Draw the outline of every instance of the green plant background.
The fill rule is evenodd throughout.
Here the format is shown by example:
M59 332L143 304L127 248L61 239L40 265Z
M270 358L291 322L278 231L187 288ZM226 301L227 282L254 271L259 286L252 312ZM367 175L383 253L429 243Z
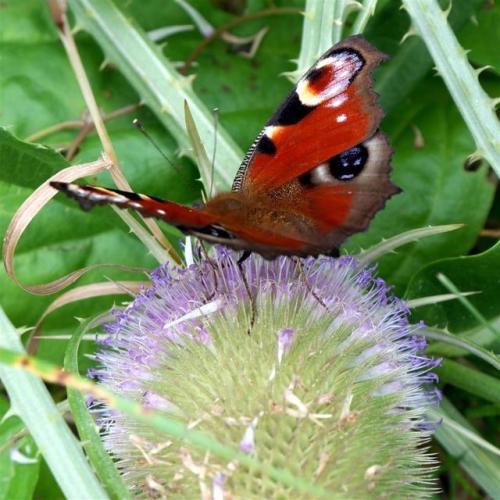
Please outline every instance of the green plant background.
M400 43L411 22L397 0L378 1L377 10L364 31L366 38L393 58L376 72L376 86L387 114L382 124L395 149L393 179L403 190L375 218L367 232L351 237L344 249L353 253L410 229L433 225L463 223L465 228L411 243L380 259L378 272L394 287L397 294L410 299L448 292L435 276L444 272L462 291L482 291L469 300L491 324L500 326L500 245L494 238L481 236L481 229L500 228L500 204L495 179L484 160L469 165L466 158L475 151L474 140L440 77L435 74L432 61L422 40L414 36ZM22 141L45 127L83 116L85 104L46 5L36 0L19 0L2 2L0 96L0 161L0 233L4 233L19 205L46 179L69 164L60 154ZM246 37L266 25L269 30L253 59L242 58L221 40L215 40L195 59L193 88L208 109L219 108L220 123L244 151L292 85L282 74L292 71L302 43L302 15L280 13L242 23L231 32ZM103 207L86 214L60 195L31 223L18 248L15 261L20 281L31 284L48 282L87 264L112 263L151 268L157 263L113 211ZM199 202L201 186L195 164L180 153L176 142L147 107L106 123L125 175L135 190L184 203ZM461 349L435 343L434 352L460 365L445 365L441 381L450 411L492 443L500 409L500 385L493 368ZM59 498L62 494L19 419L9 418L0 424L0 498ZM454 0L449 20L473 67L493 66L481 74L480 83L490 96L500 95L500 5L492 1ZM106 113L140 101L140 97L112 64L103 65L104 53L88 33L77 34L78 47L100 108ZM499 476L483 479L464 463L457 443L444 436L433 445L441 460L440 485L450 498L462 495L478 498L500 481ZM415 309L413 318L473 341L491 351L499 340L457 300ZM0 269L0 303L15 327L33 326L54 297L32 296L15 285ZM114 2L144 30L192 23L175 1ZM283 7L304 8L304 1L243 0L239 1L190 1L215 28L239 15ZM124 296L87 300L66 306L43 322L43 335L68 334L76 329L75 317L89 318L124 300ZM162 51L171 62L183 62L202 40L197 29L169 37ZM73 164L96 160L102 149L96 134L90 134L81 145ZM38 356L62 365L65 346L63 341L41 340ZM176 170L165 161L131 125L132 117L139 117L156 141L177 166ZM85 275L78 284L113 279L144 279L141 275L102 269ZM74 139L77 129L47 135L40 142L58 151ZM26 456L35 457L33 463L21 465L10 460L9 447L15 441ZM457 376L462 366L470 369L472 384L463 384ZM175 246L182 235L164 224L160 225ZM7 395L0 395L0 416L9 410ZM111 186L111 179L104 173L91 181ZM485 383L495 397L488 399L478 387ZM63 389L52 389L56 401L64 399ZM85 369L89 362L82 357L80 369ZM93 350L91 345L84 345L82 352ZM227 165L232 173L239 165Z

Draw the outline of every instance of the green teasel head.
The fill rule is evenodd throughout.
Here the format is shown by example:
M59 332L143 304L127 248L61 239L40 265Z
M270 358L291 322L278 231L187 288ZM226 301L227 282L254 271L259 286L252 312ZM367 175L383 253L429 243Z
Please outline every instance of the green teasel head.
M386 283L350 257L295 260L284 256L269 262L254 254L239 267L236 252L215 246L210 262L205 259L184 269L165 265L151 273L152 286L140 293L125 310L114 310L115 322L106 325L107 335L97 356L98 366L90 373L114 391L174 417L224 443L252 455L264 465L283 468L338 497L360 498L385 496L426 497L435 493L433 473L436 462L427 445L436 425L426 419L426 410L440 400L439 391L433 387L438 378L431 371L440 361L425 357L425 339L414 334L420 326L409 324L406 304L390 294ZM265 474L251 470L236 461L229 462L166 437L120 413L94 402L106 447L116 459L124 479L134 494L146 497L150 495L184 498L279 498L298 494Z

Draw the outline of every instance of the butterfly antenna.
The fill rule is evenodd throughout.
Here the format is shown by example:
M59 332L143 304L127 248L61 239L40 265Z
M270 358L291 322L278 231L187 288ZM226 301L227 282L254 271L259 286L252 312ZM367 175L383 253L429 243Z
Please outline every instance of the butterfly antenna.
M139 130L153 146L167 162L171 166L178 172L180 172L178 166L174 165L170 159L162 150L151 136L146 130L140 120L135 117L132 122L133 126Z
M210 185L209 192L209 198L211 198L213 193L214 176L216 152L217 140L217 135L219 116L219 112L218 108L213 108L214 130L214 136L213 151L211 165Z

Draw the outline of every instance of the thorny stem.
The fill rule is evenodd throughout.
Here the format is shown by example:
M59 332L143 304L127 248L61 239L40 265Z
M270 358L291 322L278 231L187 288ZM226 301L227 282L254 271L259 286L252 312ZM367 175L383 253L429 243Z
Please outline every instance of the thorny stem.
M344 25L345 18L347 15L347 0L336 0L334 7L334 15L332 31L332 42L335 44L339 42L342 38L342 33Z
M211 43L215 40L221 37L229 30L240 24L265 17L290 14L301 14L301 10L296 8L286 7L284 8L270 8L253 14L237 17L219 27L211 34L202 41L193 51L189 56L180 71L182 74L186 74L189 70L194 62L207 47Z
M377 2L377 0L364 0L359 12L354 22L351 32L351 34L357 34L363 32L370 18L374 14Z
M110 171L115 181L121 189L131 189L120 168L118 159L106 129L95 99L94 95L80 57L65 13L61 14L62 25L59 34L67 55L76 77L92 120L103 147L105 153L112 165Z
M91 117L107 158L109 159L111 166L109 171L114 181L119 188L128 191L132 191L131 187L121 171L117 157L98 108L97 103L77 49L67 18L64 5L59 4L59 8L55 6L52 12L59 31L60 38L66 51ZM180 263L181 259L161 231L158 225L152 220L145 220L140 216L160 244L166 249L175 262ZM158 254L150 246L154 239L149 242L143 242L147 248L151 250L153 254ZM55 2L51 2L53 7ZM122 213L118 215L122 218Z

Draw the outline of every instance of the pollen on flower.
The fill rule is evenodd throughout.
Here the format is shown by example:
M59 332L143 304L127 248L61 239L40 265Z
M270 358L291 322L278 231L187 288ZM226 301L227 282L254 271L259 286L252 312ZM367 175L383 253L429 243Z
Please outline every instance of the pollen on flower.
M152 286L140 293L127 308L113 310L114 321L106 326L107 337L101 345L91 374L115 391L149 408L165 413L209 435L222 444L255 456L264 464L270 464L332 492L340 492L347 497L385 496L418 498L432 495L433 459L426 446L436 424L426 419L427 410L441 400L432 369L440 362L425 356L425 339L415 334L420 326L409 324L407 304L391 295L390 286L374 275L374 269L362 268L352 257L304 259L300 267L294 259L282 257L270 262L253 255L238 269L238 253L215 246L209 263L205 259L184 269L164 265L151 274ZM236 462L229 462L156 432L97 401L92 402L103 438L132 492L140 497L156 494L174 498L249 498L292 497L296 492L262 473L258 474Z

